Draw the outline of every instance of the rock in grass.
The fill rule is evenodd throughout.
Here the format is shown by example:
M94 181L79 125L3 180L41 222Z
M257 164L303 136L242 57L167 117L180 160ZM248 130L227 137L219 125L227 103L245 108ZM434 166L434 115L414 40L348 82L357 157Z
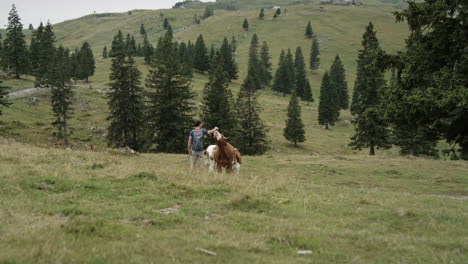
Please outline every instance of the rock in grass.
M304 255L311 254L314 252L310 250L298 250L297 253L299 255Z
M214 252L201 248L196 248L196 250L212 256L216 256L218 255Z

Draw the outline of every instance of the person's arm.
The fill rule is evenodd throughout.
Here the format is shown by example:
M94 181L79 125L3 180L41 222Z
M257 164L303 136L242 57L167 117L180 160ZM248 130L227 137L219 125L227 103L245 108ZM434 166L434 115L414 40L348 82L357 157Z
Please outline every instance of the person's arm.
M188 153L191 154L192 136L189 136L188 143Z
M213 128L213 129L208 131L208 135L210 135L219 129L217 128L219 127L217 127Z

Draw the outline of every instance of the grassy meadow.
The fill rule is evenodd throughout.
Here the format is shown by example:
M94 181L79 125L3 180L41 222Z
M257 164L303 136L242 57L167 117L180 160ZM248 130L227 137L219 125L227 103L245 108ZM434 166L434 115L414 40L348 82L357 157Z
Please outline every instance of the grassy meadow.
M246 157L239 176L196 174L187 173L187 156L162 154L122 155L116 151L92 152L40 148L4 140L0 146L0 263L318 263L466 263L468 259L467 201L468 193L468 165L462 161L437 161L413 158L324 155L319 157L271 153L261 157ZM162 214L158 210L176 206L179 210L169 214ZM211 256L195 249L201 248L215 252L218 256ZM311 250L313 254L300 256L296 250Z
M397 0L374 1L371 6L347 7L311 4L290 6L286 15L272 21L273 10L266 10L266 20L258 21L258 9L234 12L216 10L214 15L198 25L193 25L193 14L202 15L203 9L171 10L135 10L130 13L95 14L53 25L59 43L73 49L88 40L93 48L97 69L89 83L78 82L75 88L74 115L71 121L73 149L62 149L54 135L49 91L45 89L33 95L11 99L12 104L1 118L6 124L0 135L0 263L468 263L468 162L437 160L397 156L398 149L378 150L375 157L367 157L368 150L356 151L347 147L354 128L341 122L352 119L349 111L342 111L339 122L328 131L318 125L317 112L321 77L330 66L336 54L340 54L346 70L350 96L354 82L357 55L365 25L373 21L383 49L392 52L402 49L407 31L406 24L395 24L390 5L399 4ZM230 85L235 96L245 76L249 43L254 33L269 44L275 70L281 49L301 47L308 62L311 41L304 38L305 25L310 20L321 46L321 67L309 75L315 101L309 105L301 102L307 141L295 147L283 138L288 99L267 89L260 92L261 116L268 126L272 150L265 155L257 157L244 157L240 175L189 173L187 155L153 154L126 155L106 147L105 136L108 112L106 94L111 59L101 59L103 45L109 46L117 30L132 33L140 43L139 26L143 22L153 45L162 33L163 18L168 17L178 41L194 41L202 33L208 45L219 46L224 36L238 39L237 59L241 77ZM202 92L208 76L196 73L192 81L196 117L200 116ZM7 79L2 82L14 92L34 87L34 78L24 75L22 80ZM145 80L148 70L141 57L136 59ZM240 28L244 18L249 18L250 30L246 33ZM176 207L172 213L164 214L158 210ZM311 250L312 254L298 255L297 250ZM196 249L197 247L214 252L215 257ZM247 1L239 0L238 4L247 7Z

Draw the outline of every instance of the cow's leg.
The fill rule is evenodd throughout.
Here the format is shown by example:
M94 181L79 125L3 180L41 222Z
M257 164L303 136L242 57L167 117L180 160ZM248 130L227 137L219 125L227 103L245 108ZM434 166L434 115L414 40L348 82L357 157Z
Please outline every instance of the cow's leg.
M213 173L214 172L215 162L213 159L210 159L209 173Z
M226 170L227 174L231 174L233 171L233 169L232 164L230 164L226 166Z
M237 162L235 162L233 166L234 174L237 175L240 173L240 164Z
M217 164L217 169L218 173L222 173L222 166L219 164Z

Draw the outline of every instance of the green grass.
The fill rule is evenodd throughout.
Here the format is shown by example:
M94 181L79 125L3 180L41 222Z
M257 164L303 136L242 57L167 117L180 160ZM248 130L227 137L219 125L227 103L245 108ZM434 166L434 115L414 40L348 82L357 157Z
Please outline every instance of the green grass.
M239 176L187 174L188 162L185 155L147 154L136 156L125 156L111 150L100 152L89 152L42 148L4 141L0 147L0 263L7 263L188 263L450 263L464 263L468 261L468 251L466 222L468 206L465 199L468 195L468 165L462 161L439 161L411 158L324 155L319 157L271 153L262 157L246 157ZM167 215L160 214L157 210L180 205L180 211ZM200 252L195 248L203 248L218 253L216 258ZM298 256L296 250L313 250L312 255Z

